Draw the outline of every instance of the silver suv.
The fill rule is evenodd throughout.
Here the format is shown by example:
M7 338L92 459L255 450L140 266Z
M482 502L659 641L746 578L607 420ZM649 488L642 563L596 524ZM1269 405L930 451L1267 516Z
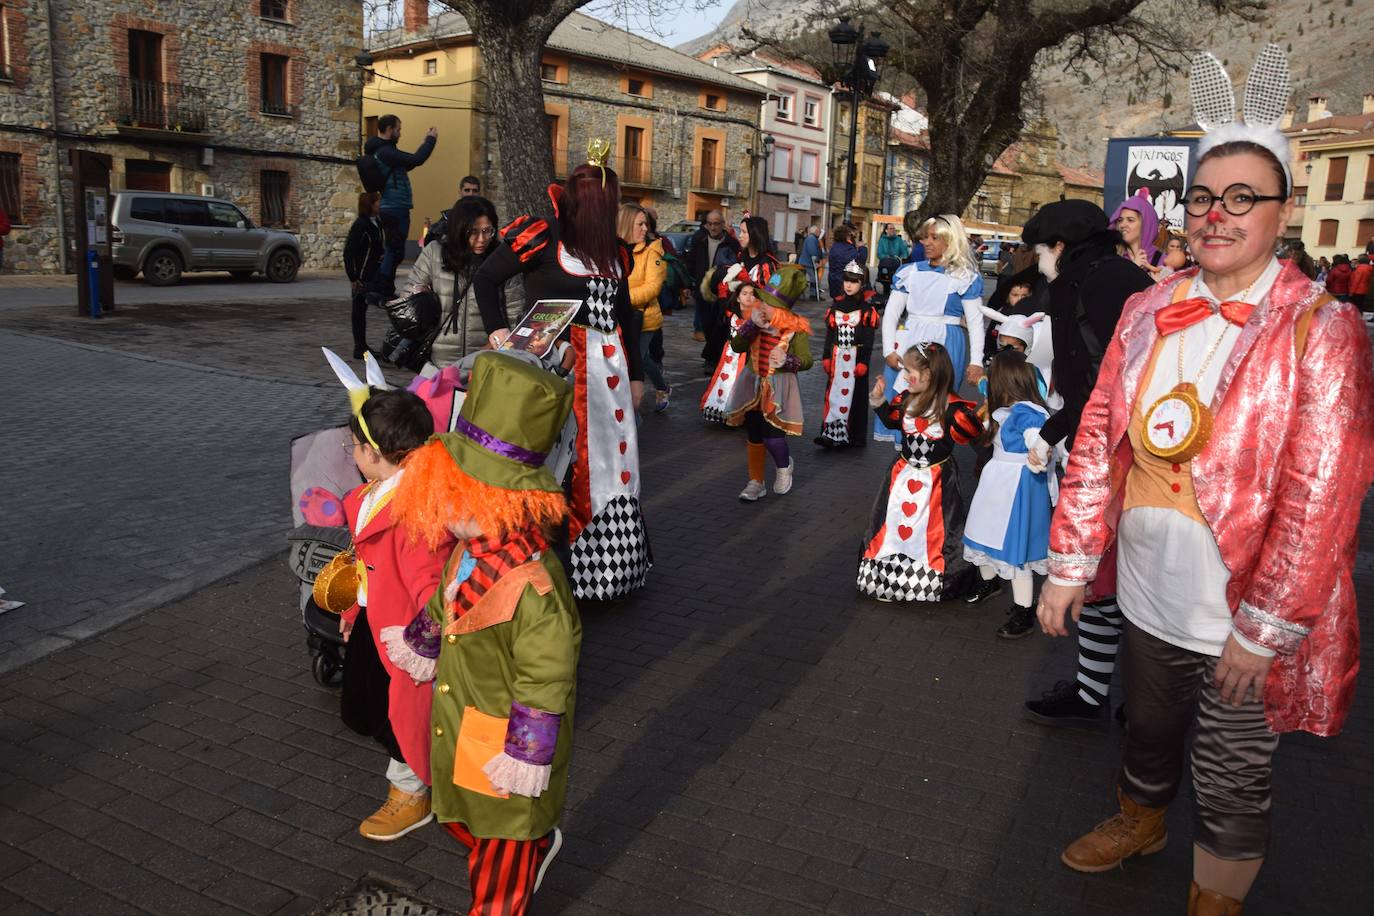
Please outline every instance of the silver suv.
M130 280L141 271L147 283L154 286L175 285L185 271L227 270L237 279L247 279L260 272L271 281L285 283L295 279L302 259L298 242L291 232L257 226L232 202L199 196L145 191L118 191L115 196L112 219L112 258L115 275Z

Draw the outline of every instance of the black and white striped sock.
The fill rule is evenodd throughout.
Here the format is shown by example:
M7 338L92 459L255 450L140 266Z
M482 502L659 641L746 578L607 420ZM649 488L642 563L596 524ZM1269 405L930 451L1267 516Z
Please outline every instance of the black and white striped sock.
M1082 609L1078 630L1079 655L1077 680L1080 698L1089 704L1099 706L1105 703L1116 661L1123 623L1123 617L1114 599L1086 605Z

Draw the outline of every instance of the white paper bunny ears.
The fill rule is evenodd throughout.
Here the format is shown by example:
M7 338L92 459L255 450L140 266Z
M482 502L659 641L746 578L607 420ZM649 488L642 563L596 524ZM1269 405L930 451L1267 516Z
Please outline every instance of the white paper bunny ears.
M1200 53L1193 59L1190 76L1190 88L1196 122L1205 131L1198 148L1199 158L1214 147L1228 142L1245 141L1257 144L1269 150L1282 166L1286 179L1285 195L1293 190L1288 140L1279 127L1287 106L1290 92L1289 65L1283 52L1276 44L1267 44L1260 52L1246 82L1242 121L1236 121L1236 104L1231 81L1220 61L1209 52Z
M364 358L366 382L360 380L352 368L339 356L327 348L321 347L324 355L337 376L347 390L353 415L357 418L364 435L373 448L380 450L362 416L362 408L371 393L371 388L385 389L389 388L380 365L373 359L370 353L365 353Z

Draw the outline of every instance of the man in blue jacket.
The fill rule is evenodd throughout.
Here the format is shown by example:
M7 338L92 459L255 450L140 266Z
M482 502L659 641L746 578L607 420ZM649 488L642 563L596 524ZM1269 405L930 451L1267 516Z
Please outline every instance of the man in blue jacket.
M431 156L437 141L437 128L430 127L420 147L413 153L402 152L397 146L403 125L397 115L387 114L378 119L378 134L366 141L364 152L373 156L378 161L385 176L380 208L380 217L386 232L386 253L378 272L378 285L388 296L392 290L397 268L404 259L406 242L409 235L411 210L414 204L408 172L422 165Z

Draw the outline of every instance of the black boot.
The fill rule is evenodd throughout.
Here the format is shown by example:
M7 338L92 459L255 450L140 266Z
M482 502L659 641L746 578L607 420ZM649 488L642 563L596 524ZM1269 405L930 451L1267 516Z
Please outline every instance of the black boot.
M1018 639L1030 634L1034 628L1035 616L1034 612L1031 608L1013 605L1009 613L1009 618L997 631L998 637L1006 639Z
M1032 720L1047 726L1081 728L1099 730L1106 729L1109 724L1106 707L1086 702L1079 696L1077 682L1059 681L1052 690L1044 692L1040 700L1027 701L1024 705L1024 715Z
M964 603L971 606L979 604L989 598L999 595L1003 590L1000 578L996 577L986 580L979 579L973 588L964 599Z

